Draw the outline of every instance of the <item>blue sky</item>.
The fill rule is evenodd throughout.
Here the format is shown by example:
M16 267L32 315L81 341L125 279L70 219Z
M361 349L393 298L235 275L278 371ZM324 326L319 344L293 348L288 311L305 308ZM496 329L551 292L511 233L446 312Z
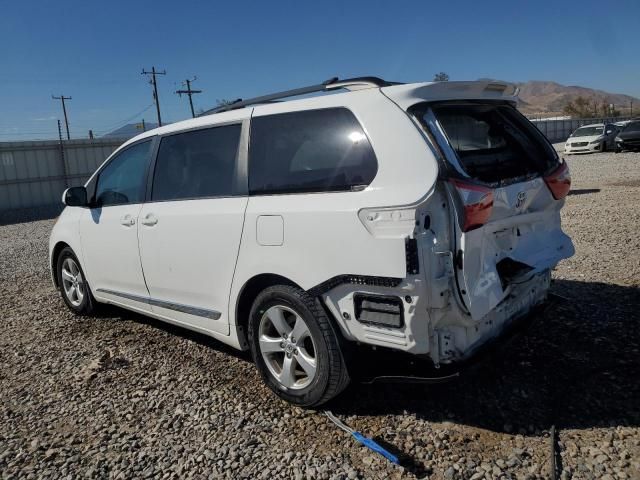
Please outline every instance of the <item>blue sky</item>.
M89 128L100 134L141 118L155 122L150 85L140 71L153 65L168 72L158 80L163 121L175 121L190 117L187 99L173 94L186 77L199 77L192 87L205 91L194 97L196 108L215 106L216 99L246 97L314 83L335 76L375 75L399 81L431 80L435 72L446 71L454 81L490 77L514 81L551 80L566 84L587 86L640 97L640 4L639 0L593 1L576 0L536 1L347 1L339 2L223 1L149 1L3 0L0 5L0 140L56 137L56 118L63 118L59 101L51 100L51 94L73 96L67 107L73 137L86 138Z

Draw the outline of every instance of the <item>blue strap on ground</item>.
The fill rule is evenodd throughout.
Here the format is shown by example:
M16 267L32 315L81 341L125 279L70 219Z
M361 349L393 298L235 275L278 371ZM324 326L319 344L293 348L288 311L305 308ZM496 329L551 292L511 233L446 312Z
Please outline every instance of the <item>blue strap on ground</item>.
M399 460L398 457L389 452L373 440L364 436L358 432L352 431L352 436L359 442L371 450L383 456L395 464L399 464Z
M324 411L325 415L337 426L354 437L357 441L372 451L384 457L395 464L400 464L398 457L392 454L373 440L365 436L349 427L340 420L330 411Z

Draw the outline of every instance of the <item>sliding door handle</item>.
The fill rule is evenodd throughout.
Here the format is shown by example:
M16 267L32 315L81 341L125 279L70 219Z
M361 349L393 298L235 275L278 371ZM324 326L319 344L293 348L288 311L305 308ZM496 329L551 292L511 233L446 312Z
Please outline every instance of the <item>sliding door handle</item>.
M127 214L120 218L121 225L129 227L135 225L136 220L135 219L132 215L128 214Z
M157 225L158 221L157 217L153 214L151 213L147 213L143 218L141 222L143 225L148 226L152 226Z

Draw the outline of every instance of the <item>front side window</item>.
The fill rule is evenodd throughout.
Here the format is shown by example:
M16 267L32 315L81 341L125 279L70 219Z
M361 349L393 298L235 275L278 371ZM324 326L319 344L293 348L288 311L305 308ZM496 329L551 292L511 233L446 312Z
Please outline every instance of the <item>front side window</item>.
M143 201L147 165L148 163L151 140L149 140L132 146L117 154L99 174L96 187L95 200L96 206L102 207L106 206L139 203Z
M155 168L151 200L156 201L230 196L239 194L237 186L237 155L242 125L236 124L185 132L172 135L163 138L160 144Z
M368 186L377 173L377 161L369 140L354 115L345 108L326 109L278 114L254 118L251 124L249 170L249 190L251 194L294 193L357 190Z

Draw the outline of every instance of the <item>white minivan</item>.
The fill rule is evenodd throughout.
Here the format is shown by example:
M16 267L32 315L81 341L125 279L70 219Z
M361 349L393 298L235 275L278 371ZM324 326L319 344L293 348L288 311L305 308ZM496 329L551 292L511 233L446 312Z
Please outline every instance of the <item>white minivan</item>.
M517 90L511 85L492 81L397 84L371 76L345 80L332 79L321 84L225 105L189 120L148 131L126 142L104 162L84 186L67 189L62 197L66 207L54 226L50 240L50 262L54 282L67 306L78 314L91 314L100 302L113 304L209 335L239 349L250 349L263 380L278 396L303 407L322 404L341 392L350 381L346 354L356 343L429 357L436 366L466 360L514 321L524 319L547 298L553 266L575 253L571 240L561 229L560 211L570 187L569 169L543 135L516 110ZM303 99L280 101L303 94Z

